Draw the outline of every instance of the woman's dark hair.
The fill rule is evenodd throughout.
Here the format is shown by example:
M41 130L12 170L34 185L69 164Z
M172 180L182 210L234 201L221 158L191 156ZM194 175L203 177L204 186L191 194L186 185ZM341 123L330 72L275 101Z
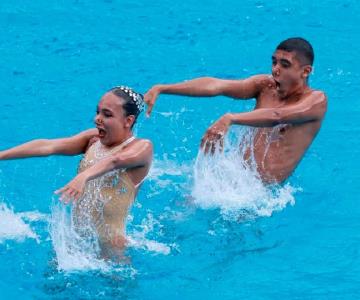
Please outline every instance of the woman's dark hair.
M276 49L279 50L283 50L289 52L295 51L296 55L302 64L309 65L313 65L314 57L314 53L313 48L309 42L302 38L298 37L296 38L290 38L283 41L278 45Z
M135 118L134 122L132 126L133 127L136 122L138 115L140 114L144 107L144 102L143 95L136 92L133 89L126 86L117 86L112 88L108 91L115 95L123 100L123 104L122 106L126 116L133 115Z

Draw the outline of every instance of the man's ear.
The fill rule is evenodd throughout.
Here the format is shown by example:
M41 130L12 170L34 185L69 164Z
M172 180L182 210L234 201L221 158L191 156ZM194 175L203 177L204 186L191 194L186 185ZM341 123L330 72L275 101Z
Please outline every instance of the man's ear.
M126 117L125 128L131 128L135 121L135 117L134 115L130 115Z
M311 65L307 65L303 67L303 71L302 76L304 78L308 78L312 71L312 67Z

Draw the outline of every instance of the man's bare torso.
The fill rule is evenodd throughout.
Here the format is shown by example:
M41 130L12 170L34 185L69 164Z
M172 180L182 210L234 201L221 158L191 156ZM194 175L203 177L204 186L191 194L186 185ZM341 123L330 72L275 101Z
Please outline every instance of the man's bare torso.
M321 125L321 120L316 120L298 124L282 124L275 127L259 128L256 132L253 148L255 161L257 166L257 170L264 181L268 183L275 182L282 182L289 177L298 164L318 132ZM262 92L258 95L256 109L263 108L278 108L293 105L300 102L306 97L313 93L322 93L309 89L305 90L303 94L283 100L279 97L271 76L268 80L264 80L261 84L263 85ZM245 154L245 160L249 159L251 150L249 148Z

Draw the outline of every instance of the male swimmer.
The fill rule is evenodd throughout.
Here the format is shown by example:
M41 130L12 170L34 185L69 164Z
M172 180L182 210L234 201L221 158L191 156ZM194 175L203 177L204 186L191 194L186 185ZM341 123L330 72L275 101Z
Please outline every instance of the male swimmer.
M7 150L0 151L0 160L40 156L56 155L72 155L85 154L80 164L78 175L66 185L55 193L60 194L60 199L66 203L73 200L74 204L72 216L78 232L85 233L89 226L93 228L97 235L102 255L108 257L120 253L126 242L125 231L125 223L129 208L133 202L140 185L148 173L152 160L153 150L152 143L148 140L136 138L131 131L143 106L143 97L130 88L122 86L112 89L103 95L98 105L95 120L96 128L87 130L71 137L51 140L47 139L34 140Z
M245 125L259 128L253 141L253 154L259 175L265 183L280 183L284 181L291 175L317 134L319 130L327 108L327 98L323 91L311 89L308 84L308 79L312 71L314 56L313 48L309 42L302 38L289 38L278 45L272 56L272 75L258 75L242 80L225 80L208 77L194 79L186 82L174 84L156 84L143 96L148 107L146 113L149 117L157 98L161 94L170 94L201 97L206 97L222 95L238 99L256 98L256 105L254 111L239 113L227 113L215 122L206 132L201 142L201 146L206 153L215 151L216 145L219 141L222 147L223 138L231 125ZM278 131L278 135L269 142L267 138L272 131L274 126ZM250 148L245 153L244 159L248 162L251 158Z

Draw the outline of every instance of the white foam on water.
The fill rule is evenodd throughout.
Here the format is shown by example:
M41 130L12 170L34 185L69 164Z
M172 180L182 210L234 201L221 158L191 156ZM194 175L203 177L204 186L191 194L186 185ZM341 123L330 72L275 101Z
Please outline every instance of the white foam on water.
M168 245L146 237L150 233L156 231L157 233L161 232L161 228L162 226L159 221L154 218L152 214L148 213L146 218L142 220L141 224L135 226L136 229L131 232L129 232L127 238L128 242L128 246L137 249L139 249L151 252L155 254L159 254L166 255L170 254L171 250L175 245Z
M30 211L28 212L24 212L16 213L24 220L30 222L48 222L49 220L49 216L45 214L41 213L37 211Z
M188 177L192 177L192 170L193 166L188 162L182 162L180 163L176 161L168 159L165 154L163 160L154 159L152 166L147 177L147 180L156 184L150 184L150 188L146 192L148 198L157 196L163 193L169 189L173 190L177 190L182 189L182 185L184 184L184 177L186 182Z
M0 203L0 243L1 243L7 240L15 240L21 242L28 238L34 239L39 243L39 238L36 233L32 230L30 226L26 221L30 221L43 219L44 215L37 212L33 212L15 213L13 209L8 207L5 203ZM31 215L34 219L30 219Z
M163 160L157 160L155 159L149 172L148 178L151 179L155 180L165 175L176 176L182 176L187 173L191 173L192 172L192 168L189 164L183 163L179 164L178 162L170 160L165 157L165 159Z
M163 243L158 242L155 240L151 240L146 238L142 233L143 232L136 232L131 235L127 235L128 245L128 246L136 249L140 249L158 254L168 255L171 251L171 247Z
M249 166L245 163L243 158L245 149L252 144L254 135L256 131L252 129L239 129L232 130L225 140L225 147L223 152L218 151L213 155L204 155L202 151L199 151L194 168L194 185L192 190L192 194L195 204L204 209L220 209L222 214L225 218L238 220L243 218L247 219L259 216L271 216L273 212L281 210L289 204L293 205L295 202L294 193L300 189L292 187L289 183L283 186L267 186L263 184L254 166ZM243 147L239 147L241 141Z

